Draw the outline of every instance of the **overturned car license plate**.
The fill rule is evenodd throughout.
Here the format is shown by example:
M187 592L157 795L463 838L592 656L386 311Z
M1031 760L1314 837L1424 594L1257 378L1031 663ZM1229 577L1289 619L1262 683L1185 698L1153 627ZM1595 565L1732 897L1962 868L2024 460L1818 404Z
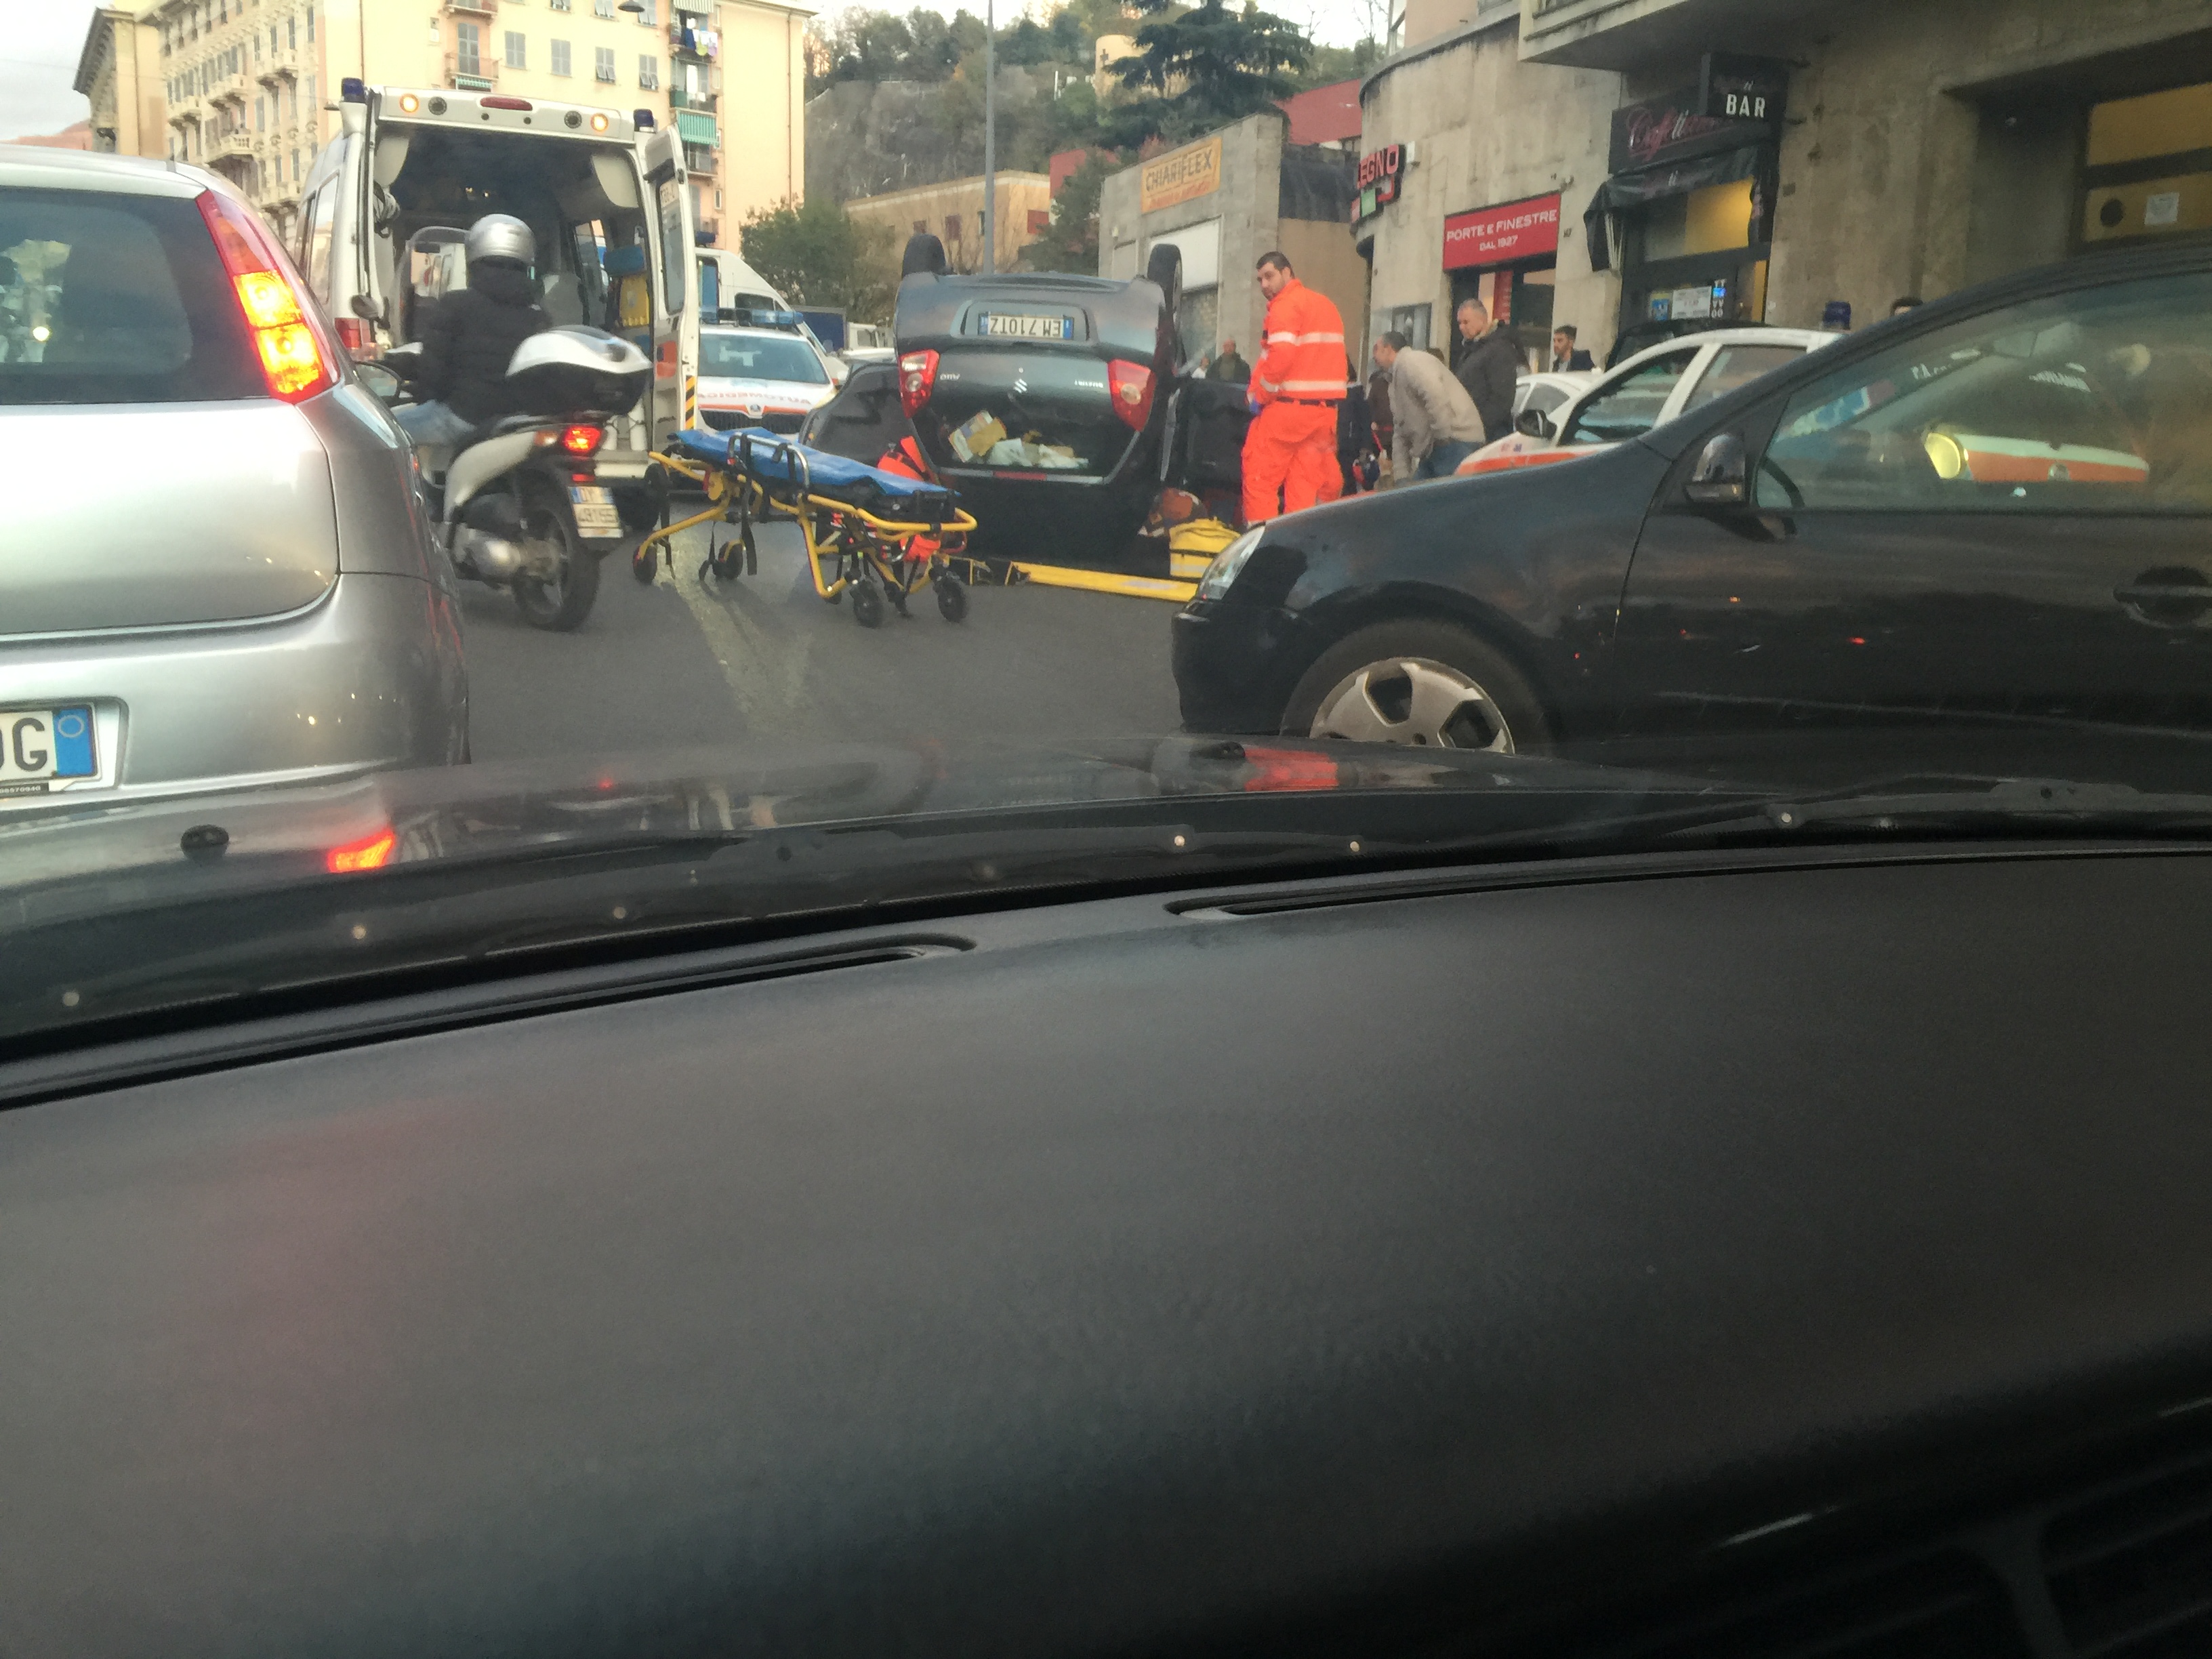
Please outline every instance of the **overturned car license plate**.
M59 780L92 777L98 775L92 711L88 705L37 708L17 708L0 710L0 794L37 793Z
M613 502L611 489L602 486L571 485L569 491L579 532L587 538L618 537L622 532L618 510Z
M989 313L983 315L983 331L987 336L1050 339L1066 339L1073 337L1073 318L1064 315Z

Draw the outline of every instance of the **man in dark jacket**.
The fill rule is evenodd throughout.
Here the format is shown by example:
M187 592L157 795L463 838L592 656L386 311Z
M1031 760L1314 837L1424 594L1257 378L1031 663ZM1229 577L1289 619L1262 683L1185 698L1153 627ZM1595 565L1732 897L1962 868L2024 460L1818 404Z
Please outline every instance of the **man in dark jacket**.
M516 407L506 376L509 362L520 343L552 325L536 300L530 270L534 261L534 238L527 225L512 216L495 214L482 217L469 229L465 245L469 286L447 294L429 313L424 330L416 388L425 401L393 411L416 445L441 448L458 443L475 428Z
M1522 365L1519 353L1502 331L1491 330L1486 307L1479 301L1468 299L1457 308L1457 324L1465 346L1455 373L1482 418L1485 442L1500 438L1511 429L1511 410Z
M1207 372L1207 378L1218 381L1249 384L1252 374L1249 366L1237 353L1236 343L1233 338L1224 339L1221 353L1213 362Z
M1573 325L1561 325L1554 329L1553 336L1553 351L1548 368L1554 372L1590 371L1595 368L1589 351L1577 347L1577 330Z

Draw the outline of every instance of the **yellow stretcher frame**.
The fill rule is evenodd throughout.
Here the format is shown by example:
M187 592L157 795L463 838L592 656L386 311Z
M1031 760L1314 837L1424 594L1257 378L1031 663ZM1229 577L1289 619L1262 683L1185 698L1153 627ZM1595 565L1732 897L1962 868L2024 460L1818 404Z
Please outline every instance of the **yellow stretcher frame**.
M939 609L951 621L965 613L965 590L950 568L977 521L958 508L945 520L927 522L887 520L812 490L806 460L796 446L777 443L771 449L789 454L797 482L787 498L735 463L720 466L662 452L651 452L651 460L698 483L708 498L707 509L648 534L633 552L633 573L650 582L665 547L673 572L673 538L684 531L716 520L741 525L740 547L747 567L757 571L750 526L754 519L798 522L807 546L809 572L818 597L834 605L872 574L899 606L923 588L951 580L958 595L953 603L940 591ZM925 563L906 556L912 542L919 537L938 538L941 544ZM716 555L702 563L700 576L728 574L727 561ZM825 558L838 569L835 580L824 579ZM752 446L743 440L734 447L750 459ZM872 625L856 597L856 616ZM942 543L957 537L959 543L948 550Z

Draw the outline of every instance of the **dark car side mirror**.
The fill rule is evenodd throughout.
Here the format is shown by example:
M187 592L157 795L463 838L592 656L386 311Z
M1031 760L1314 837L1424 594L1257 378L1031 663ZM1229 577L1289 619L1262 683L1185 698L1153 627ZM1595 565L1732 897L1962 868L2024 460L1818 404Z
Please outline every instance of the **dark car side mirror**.
M1524 409L1516 418L1514 427L1516 433L1540 439L1548 439L1554 435L1554 428L1549 417L1544 411L1532 407Z
M1695 465L1684 490L1688 501L1700 506L1732 506L1746 504L1749 497L1747 451L1741 437L1730 432L1711 438Z
M386 320L385 307L381 302L364 294L356 293L349 300L349 307L356 317L373 322L381 323Z

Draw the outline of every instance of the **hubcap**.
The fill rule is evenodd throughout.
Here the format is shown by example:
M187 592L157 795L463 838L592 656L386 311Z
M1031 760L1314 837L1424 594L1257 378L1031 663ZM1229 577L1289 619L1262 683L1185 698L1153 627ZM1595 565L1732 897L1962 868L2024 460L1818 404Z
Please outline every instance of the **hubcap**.
M1311 737L1415 746L1438 746L1510 753L1516 748L1509 726L1496 703L1477 683L1455 669L1430 659L1402 656L1370 664L1346 678L1322 700L1311 726Z

